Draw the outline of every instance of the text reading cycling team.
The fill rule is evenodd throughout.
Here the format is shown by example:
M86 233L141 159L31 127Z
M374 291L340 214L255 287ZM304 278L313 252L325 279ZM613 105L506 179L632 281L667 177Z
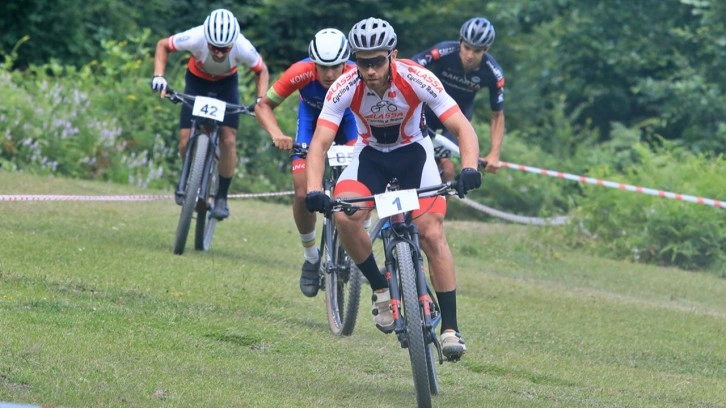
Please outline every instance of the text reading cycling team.
M269 87L269 71L255 47L241 32L237 19L229 10L219 9L212 12L201 25L159 40L157 44L151 88L164 96L168 85L164 75L169 53L183 51L191 54L185 80L185 94L210 96L234 104L239 104L237 66L244 65L254 73L258 96L255 111L259 122L278 149L291 150L293 142L309 144L308 158L291 157L294 190L293 217L305 252L299 285L304 295L312 297L317 295L320 259L315 244L316 212L325 212L331 199L321 191L326 152L333 143L354 145L353 162L344 170L335 187L335 197L354 197L382 193L389 179L396 177L404 189L429 186L453 179L459 191L465 193L480 186L478 138L471 124L476 93L483 88L488 88L491 111L490 151L484 158L487 172L497 173L504 130L504 77L501 68L488 52L496 35L492 24L485 18L475 17L462 24L459 40L441 42L407 59L398 58L397 37L393 27L385 20L370 17L356 23L347 35L334 28L320 30L309 43L309 57L294 63ZM420 198L420 209L414 213L433 286L441 309L441 342L444 355L458 359L467 350L457 323L455 266L443 227L447 204L443 196ZM344 247L370 284L373 293L372 310L376 327L388 334L394 329L387 281L379 271L366 230L369 215L361 211L351 215L335 213L336 221ZM228 218L227 193L236 165L236 135L239 119L233 115L225 118L221 130L219 177L220 181L212 216L221 219ZM299 97L298 121L295 137L287 136L277 122L273 110L297 90ZM435 160L431 137L436 130L460 146L461 173L454 179L455 164L448 159ZM190 134L191 108L181 107L179 152L183 156Z

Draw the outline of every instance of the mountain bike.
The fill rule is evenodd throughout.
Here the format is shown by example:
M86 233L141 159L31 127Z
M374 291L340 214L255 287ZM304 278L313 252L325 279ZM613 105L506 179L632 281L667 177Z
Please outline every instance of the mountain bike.
M218 219L211 216L218 185L219 135L220 125L224 119L225 115L242 114L254 116L254 106L230 104L212 97L189 95L169 89L166 96L171 102L184 104L192 108L192 120L190 137L185 153L175 197L176 202L182 206L173 246L173 253L181 255L184 251L193 216L196 211L195 249L206 251L210 250Z
M392 179L385 193L369 196L350 198L338 198L331 201L331 211L342 211L349 215L361 209L369 209L374 208L355 204L374 200L379 219L369 232L374 249L374 256L382 256L385 260L385 275L388 280L394 319L394 331L402 348L408 348L417 400L419 407L431 407L431 396L439 393L439 384L436 369L436 362L443 364L443 354L436 332L436 327L441 319L439 306L427 280L423 267L423 255L420 248L418 230L413 222L412 211L419 208L418 198L422 196L449 195L456 194L455 185L451 182L419 189L399 190L397 179Z
M321 260L320 265L320 289L324 289L325 293L328 321L331 332L336 335L345 336L351 335L355 327L359 306L362 274L353 263L344 248L339 238L339 234L332 216L329 212L323 219L323 225L319 248ZM352 160L353 146L341 145L332 145L327 152L328 164L326 174L323 180L323 191L332 198L335 184L343 170ZM307 152L307 144L294 144L292 156L306 157Z

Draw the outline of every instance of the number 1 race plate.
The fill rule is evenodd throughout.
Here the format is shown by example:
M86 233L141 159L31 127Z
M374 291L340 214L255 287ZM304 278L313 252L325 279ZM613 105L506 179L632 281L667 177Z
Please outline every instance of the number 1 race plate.
M381 218L405 212L419 209L419 202L417 193L415 189L410 189L406 190L393 191L375 195L375 200L378 217Z

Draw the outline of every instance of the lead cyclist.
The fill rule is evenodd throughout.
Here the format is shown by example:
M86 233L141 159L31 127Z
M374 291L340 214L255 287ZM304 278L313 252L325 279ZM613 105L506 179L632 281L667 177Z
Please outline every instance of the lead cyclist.
M462 194L481 185L481 174L476 170L479 151L476 133L454 100L448 95L435 75L411 61L397 60L397 36L389 22L376 18L367 18L356 23L348 34L348 40L355 57L357 69L344 74L330 87L308 152L306 168L307 187L306 206L309 211L327 212L331 200L322 190L321 184L325 161L325 153L332 143L347 107L353 112L359 132L352 161L340 177L335 188L336 197L358 197L385 192L387 181L397 177L402 189L427 187L441 183L434 157L431 139L422 135L422 105L426 102L460 141L463 170L457 178L457 185ZM448 358L457 359L467 350L458 328L456 298L456 279L454 263L443 226L447 200L441 196L420 198L420 209L414 212L415 222L419 230L421 247L427 258L429 274L441 309L441 341L443 354ZM380 272L372 251L371 241L364 227L366 210L350 215L339 212L334 214L341 240L346 250L368 281L373 292L372 301L373 320L377 328L387 334L393 331L394 322L387 279Z

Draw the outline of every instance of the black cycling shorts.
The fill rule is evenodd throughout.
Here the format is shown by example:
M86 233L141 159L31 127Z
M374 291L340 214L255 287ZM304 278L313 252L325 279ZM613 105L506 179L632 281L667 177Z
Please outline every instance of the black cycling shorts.
M238 85L238 76L236 73L220 80L216 81L211 81L199 78L187 70L185 79L186 83L184 93L192 95L198 95L211 97L233 104L240 104L240 99ZM181 129L191 128L192 108L182 103L179 125ZM226 115L222 125L237 129L239 125L239 114Z

